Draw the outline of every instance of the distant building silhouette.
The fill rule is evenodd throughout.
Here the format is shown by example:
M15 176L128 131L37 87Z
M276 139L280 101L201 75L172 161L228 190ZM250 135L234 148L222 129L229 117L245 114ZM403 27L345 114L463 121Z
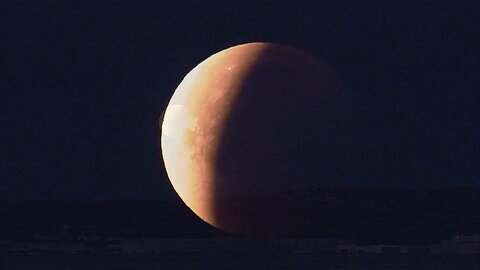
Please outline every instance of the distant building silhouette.
M451 240L443 240L440 244L436 245L432 245L430 249L432 253L442 253L465 254L480 254L480 236L476 234L472 235L458 235L454 236Z

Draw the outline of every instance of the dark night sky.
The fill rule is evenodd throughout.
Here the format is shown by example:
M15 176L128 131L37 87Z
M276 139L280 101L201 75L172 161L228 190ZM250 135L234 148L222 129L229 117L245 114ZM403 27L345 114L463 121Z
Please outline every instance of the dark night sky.
M479 183L479 146L478 15L478 1L391 1L263 1L235 2L190 4L173 1L57 1L3 1L0 5L1 56L0 60L1 126L1 165L0 198L12 200L55 199L161 199L174 195L166 178L159 147L158 119L174 90L185 74L198 63L215 52L237 44L255 41L269 41L298 47L315 55L334 68L348 86L356 105L358 120L361 125L364 156L360 174L352 177L352 185L356 181L373 186L397 186L423 188Z

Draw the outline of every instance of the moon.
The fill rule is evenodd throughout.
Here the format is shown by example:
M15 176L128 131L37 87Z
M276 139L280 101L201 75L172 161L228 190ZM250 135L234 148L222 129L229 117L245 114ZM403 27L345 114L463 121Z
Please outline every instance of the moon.
M166 109L161 125L161 148L167 174L175 191L189 208L204 221L220 229L230 232L244 234L257 234L297 231L304 218L294 206L282 200L279 205L275 203L276 198L296 190L333 184L342 182L342 172L348 168L351 144L349 138L346 96L342 82L336 76L332 69L311 55L295 48L277 44L256 42L235 46L216 53L199 64L186 75L175 91Z

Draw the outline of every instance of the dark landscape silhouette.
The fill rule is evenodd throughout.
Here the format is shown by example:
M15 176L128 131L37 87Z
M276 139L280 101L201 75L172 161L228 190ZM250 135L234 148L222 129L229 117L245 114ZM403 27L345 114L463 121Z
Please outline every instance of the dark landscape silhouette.
M480 186L471 186L419 191L406 189L352 188L330 188L297 190L269 197L259 195L240 198L231 198L245 211L260 204L263 209L271 208L286 215L280 217L286 219L294 219L300 211L311 218L304 220L294 220L300 230L293 233L272 232L261 237L320 238L330 238L347 239L362 243L419 244L431 244L458 234L470 234L477 233L480 222ZM23 202L1 201L0 206L0 237L4 239L28 239L36 236L55 233L66 224L71 228L71 233L76 235L93 231L100 235L120 237L201 238L231 235L215 228L202 221L178 199L166 201L39 201Z
M296 190L268 197L259 195L231 199L245 211L259 203L270 213L292 213L284 218L291 219L297 215L294 211L305 212L311 218L294 222L303 230L288 234L276 231L266 235L234 235L219 230L202 221L184 205L180 199L162 201L0 201L0 268L5 269L66 269L210 269L311 269L317 267L332 269L432 269L479 269L478 257L480 253L480 238L478 231L480 220L480 186L471 186L428 190L388 189L351 187ZM274 222L277 217L266 217Z

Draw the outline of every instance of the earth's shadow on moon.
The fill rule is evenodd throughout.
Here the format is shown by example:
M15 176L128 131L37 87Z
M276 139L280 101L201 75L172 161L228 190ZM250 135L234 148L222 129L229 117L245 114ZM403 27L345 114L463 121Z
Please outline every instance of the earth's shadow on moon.
M286 200L284 196L293 191L317 187L341 185L345 182L351 182L353 166L353 132L351 122L351 113L346 92L341 82L330 68L315 58L299 50L279 45L270 45L265 47L250 69L242 83L222 128L213 164L214 180L212 194L214 201L212 205L216 226L229 232L253 235L288 235L303 230L308 224L308 219L293 201ZM321 207L316 204L309 207Z

